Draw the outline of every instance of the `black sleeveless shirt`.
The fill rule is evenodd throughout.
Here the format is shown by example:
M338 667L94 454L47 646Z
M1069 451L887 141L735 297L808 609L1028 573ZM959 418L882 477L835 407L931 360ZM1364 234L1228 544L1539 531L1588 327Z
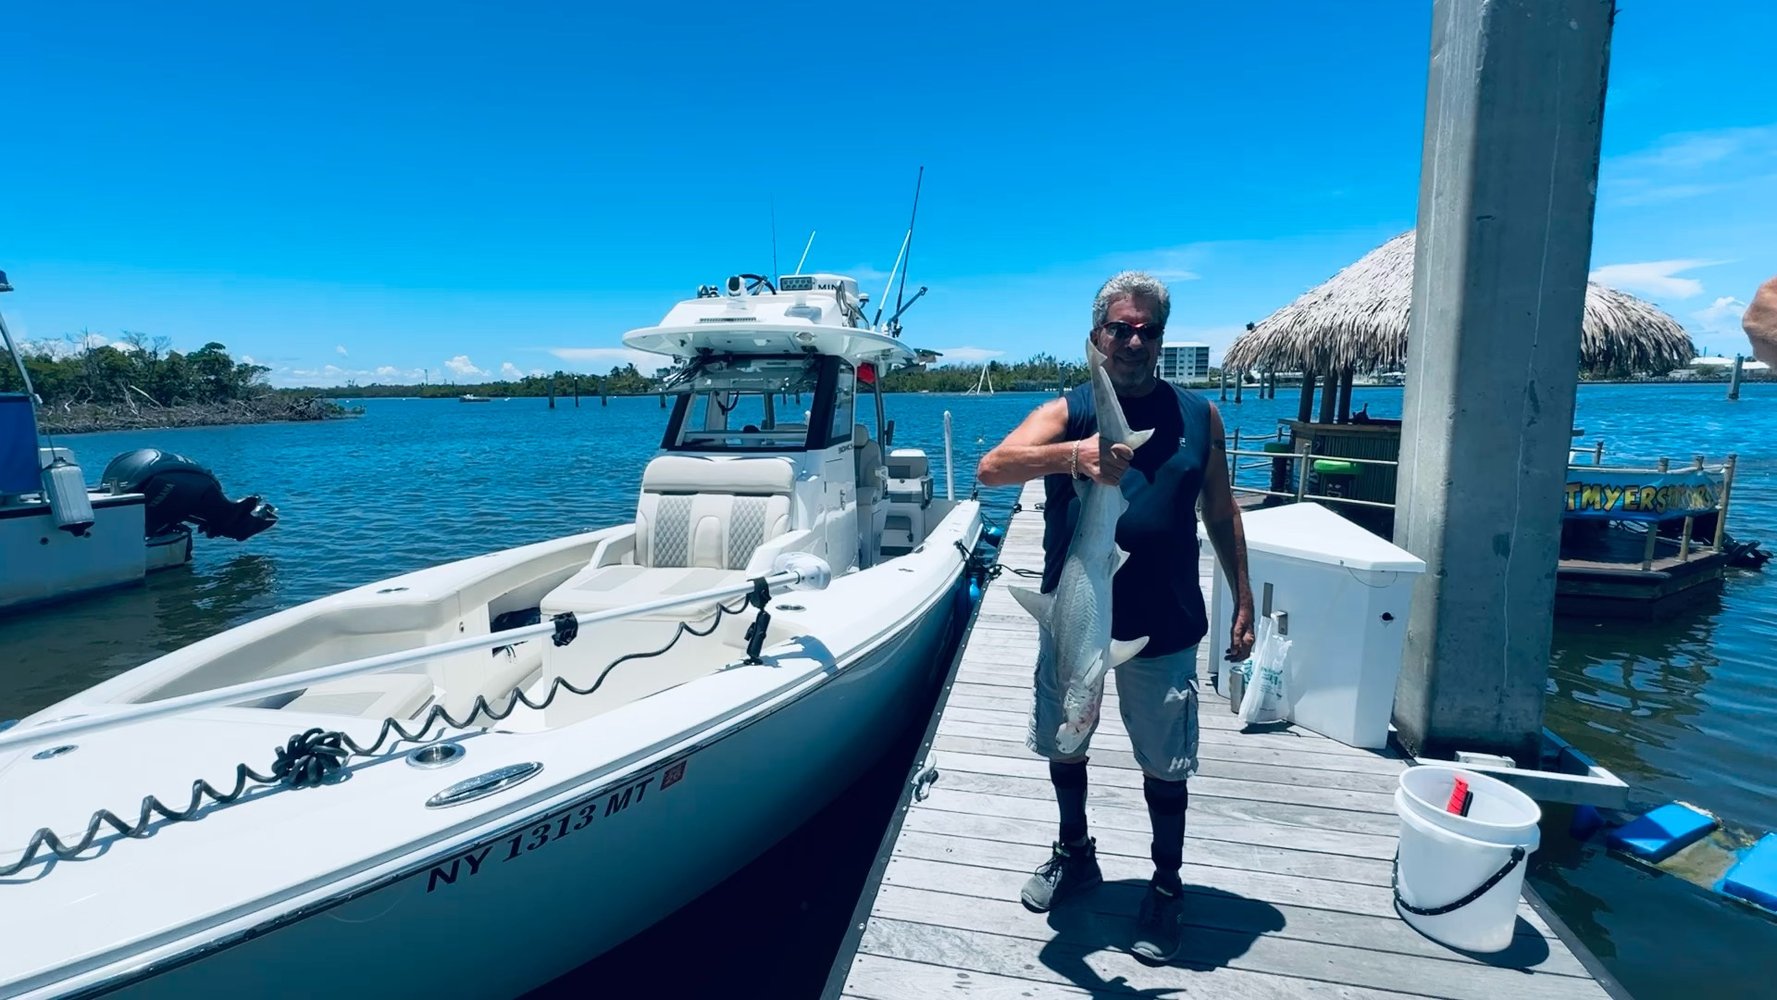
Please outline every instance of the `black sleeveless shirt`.
M1112 579L1112 637L1121 640L1149 636L1142 658L1171 654L1199 642L1207 633L1207 614L1199 581L1196 508L1209 458L1209 404L1201 395L1163 381L1143 397L1118 397L1131 430L1155 429L1151 438L1139 449L1119 485L1129 506L1117 524L1116 542L1130 557ZM1043 593L1055 590L1077 518L1079 502L1069 475L1045 476ZM1063 440L1085 439L1098 431L1090 384L1073 387L1065 396L1069 414Z

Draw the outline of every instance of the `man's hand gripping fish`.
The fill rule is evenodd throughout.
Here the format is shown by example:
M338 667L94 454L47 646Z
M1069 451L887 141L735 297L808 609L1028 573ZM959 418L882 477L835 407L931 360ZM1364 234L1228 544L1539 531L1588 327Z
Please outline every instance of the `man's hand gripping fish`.
M1012 594L1048 634L1054 654L1058 680L1064 684L1064 720L1057 734L1057 746L1062 753L1073 753L1093 729L1098 718L1106 672L1138 654L1148 641L1146 636L1132 640L1114 640L1111 636L1112 577L1129 555L1115 544L1116 526L1127 505L1120 488L1088 480L1074 482L1081 499L1077 521L1056 588L1047 594L1028 588L1011 588ZM1104 365L1104 357L1088 339L1087 354L1099 435L1104 444L1125 444L1132 450L1139 449L1152 435L1152 430L1131 431Z

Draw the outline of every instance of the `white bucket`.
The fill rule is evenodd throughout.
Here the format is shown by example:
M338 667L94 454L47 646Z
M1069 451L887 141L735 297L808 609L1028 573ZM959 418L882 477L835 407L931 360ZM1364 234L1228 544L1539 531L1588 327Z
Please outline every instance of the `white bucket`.
M1459 950L1481 953L1502 951L1511 944L1528 855L1540 846L1540 807L1528 795L1497 779L1454 766L1420 765L1403 771L1394 800L1402 823L1396 867L1396 908L1406 922L1427 936ZM1444 810L1457 776L1467 781L1473 798L1468 817ZM1433 914L1415 913L1409 907L1435 911L1469 896L1509 866L1505 874L1473 900L1447 912ZM1524 852L1514 865L1514 847Z

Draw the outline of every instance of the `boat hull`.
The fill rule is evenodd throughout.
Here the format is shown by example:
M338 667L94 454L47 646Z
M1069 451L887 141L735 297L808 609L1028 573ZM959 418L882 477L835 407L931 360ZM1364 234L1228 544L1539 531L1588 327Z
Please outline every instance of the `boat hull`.
M57 528L48 503L32 502L0 506L0 586L0 612L18 610L138 583L145 574L148 556L144 541L144 498L139 494L88 494L95 522L82 537Z
M713 739L612 785L591 788L568 803L535 813L467 846L409 868L393 881L262 928L245 938L198 949L168 967L86 993L146 1000L218 994L276 997L511 997L535 989L612 949L720 883L801 825L873 766L918 717L931 692L932 668L952 639L966 577L960 574L886 639L792 698ZM439 771L439 788L475 772Z

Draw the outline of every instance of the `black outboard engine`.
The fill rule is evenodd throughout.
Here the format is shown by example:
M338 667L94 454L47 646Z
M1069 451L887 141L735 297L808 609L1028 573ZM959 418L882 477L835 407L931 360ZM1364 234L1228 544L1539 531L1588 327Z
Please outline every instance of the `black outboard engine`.
M142 493L145 497L146 535L151 538L187 522L201 529L206 537L225 537L243 541L277 523L277 510L256 495L237 501L228 500L210 470L183 456L149 448L119 454L105 467L99 488L116 492Z

